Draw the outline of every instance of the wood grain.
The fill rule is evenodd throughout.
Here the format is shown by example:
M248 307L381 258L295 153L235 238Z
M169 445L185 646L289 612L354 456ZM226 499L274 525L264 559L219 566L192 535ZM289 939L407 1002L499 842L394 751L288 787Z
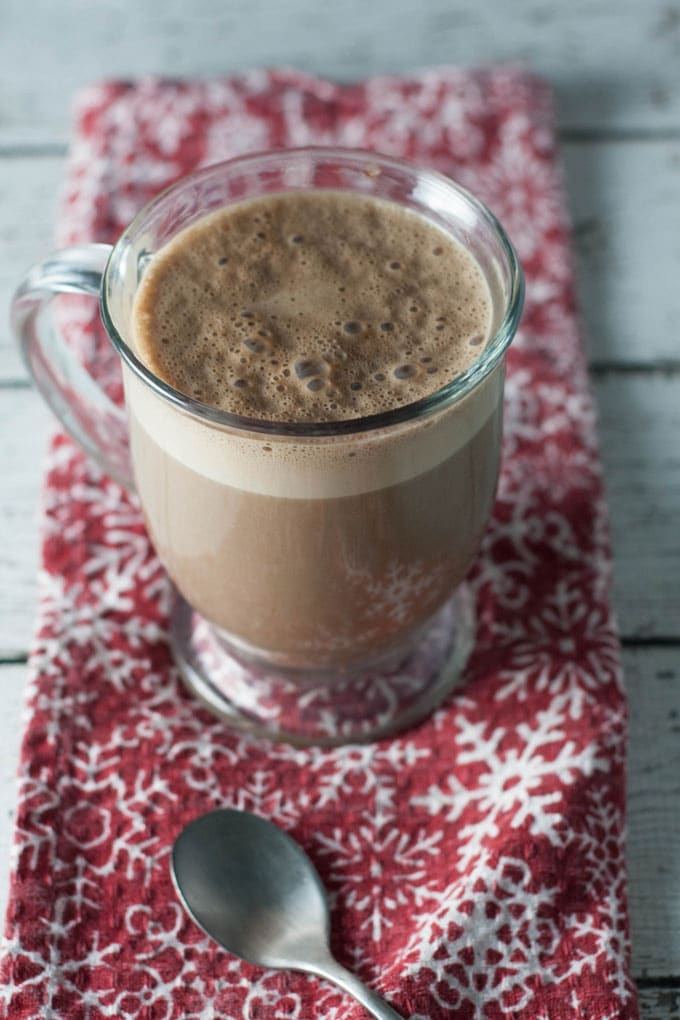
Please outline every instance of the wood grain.
M640 989L639 994L639 1003L641 1020L680 1020L680 987L651 986Z
M617 610L622 634L627 638L680 638L680 375L631 375L611 374L595 380L595 389L600 415L601 448L611 522L615 567L614 604Z
M577 275L577 288L584 325L584 338L591 362L653 365L670 361L679 366L678 325L680 321L680 289L674 281L680 280L680 249L677 232L677 216L670 211L680 209L680 142L629 142L612 140L605 142L565 142L562 147L569 210L572 218Z
M677 974L680 957L680 927L678 913L677 891L680 887L680 812L671 809L680 796L680 657L677 649L626 649L624 655L624 670L630 710L630 734L628 754L628 843L629 901L633 944L632 967L636 977L653 979Z
M0 158L0 331L0 382L26 378L26 372L8 325L8 311L11 297L22 276L31 264L47 256L52 251L58 192L63 178L65 158Z
M97 3L5 0L0 38L0 93L3 97L0 142L8 145L65 141L68 130L68 103L73 90L86 81L110 76L129 77L153 72L173 76L222 74L256 66L289 65L344 81L371 73L401 71L439 64L524 62L553 80L557 88L561 124L571 128L677 129L680 122L680 10L668 0L573 1L567 4L533 0L514 0L511 8L502 0L428 0L418 5L409 0L391 0L389 5L352 0L320 5L314 0L287 0L280 17L266 0L195 0L190 6L179 0L146 0L141 5L112 0Z

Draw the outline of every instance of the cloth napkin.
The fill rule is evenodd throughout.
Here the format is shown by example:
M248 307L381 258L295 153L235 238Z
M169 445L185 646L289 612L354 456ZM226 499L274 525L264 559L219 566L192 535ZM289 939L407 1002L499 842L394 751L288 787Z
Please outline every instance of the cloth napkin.
M21 758L15 865L7 917L0 1000L5 1017L19 1018L227 1018L360 1020L364 1012L340 992L309 976L266 971L238 962L203 935L178 905L169 876L170 844L189 819L219 806L236 806L272 819L304 845L332 896L332 950L406 1017L501 1020L638 1017L629 959L624 852L624 765L627 719L616 632L609 606L610 550L591 394L575 316L568 225L556 152L550 89L522 69L433 70L411 77L381 77L342 87L292 71L256 71L226 80L113 82L86 88L79 96L59 233L59 242L113 241L144 201L192 168L250 150L309 144L343 144L403 156L448 173L487 202L507 226L528 276L524 323L508 357L506 428L499 500L471 576L480 628L464 684L431 719L401 736L368 746L308 750L258 743L230 734L183 690L166 646L169 587L147 538L136 501L103 474L61 433L51 443L43 503L43 549L37 634L30 659L27 726ZM91 301L70 315L70 333L105 384L115 389L117 377Z

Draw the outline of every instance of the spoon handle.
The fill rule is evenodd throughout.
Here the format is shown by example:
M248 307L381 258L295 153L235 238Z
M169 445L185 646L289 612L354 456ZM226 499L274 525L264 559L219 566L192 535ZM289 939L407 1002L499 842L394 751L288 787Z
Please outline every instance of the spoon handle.
M337 963L335 959L331 958L323 961L322 965L315 967L316 973L332 982L352 996L377 1020L403 1020L402 1016L394 1011L382 998L368 988L353 974Z

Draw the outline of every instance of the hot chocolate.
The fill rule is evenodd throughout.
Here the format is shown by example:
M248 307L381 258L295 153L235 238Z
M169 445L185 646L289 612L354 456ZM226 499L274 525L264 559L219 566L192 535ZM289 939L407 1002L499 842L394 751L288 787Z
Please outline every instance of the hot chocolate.
M493 370L471 393L448 408L382 428L352 431L351 422L408 405L432 394L473 363L494 327L491 292L479 267L467 251L434 223L395 203L347 192L322 190L271 195L230 206L184 229L152 258L134 300L134 340L137 354L161 379L204 404L256 420L227 429L179 411L129 374L125 374L135 475L151 536L167 569L185 598L238 646L290 666L340 667L379 656L404 641L434 613L465 575L494 499L501 419L502 369ZM336 435L314 435L315 423L346 422ZM285 423L309 424L308 435L286 435Z

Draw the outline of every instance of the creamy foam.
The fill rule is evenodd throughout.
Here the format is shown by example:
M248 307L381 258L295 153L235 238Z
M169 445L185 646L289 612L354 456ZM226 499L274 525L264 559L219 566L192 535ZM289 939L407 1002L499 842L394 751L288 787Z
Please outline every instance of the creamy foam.
M479 355L490 333L492 300L485 280L474 258L450 236L422 216L394 203L357 194L334 191L312 191L271 195L230 206L185 229L151 259L135 299L133 331L138 354L156 374L181 391L205 403L233 413L275 421L330 421L357 418L403 406L432 393L469 366Z
M137 424L161 447L170 452L174 459L214 482L258 494L288 498L317 499L349 496L397 485L430 470L457 452L479 432L497 410L502 400L503 369L500 365L454 407L416 422L383 430L344 437L299 439L268 437L253 433L217 427L179 411L154 393L135 375L126 368L124 375L127 405Z

